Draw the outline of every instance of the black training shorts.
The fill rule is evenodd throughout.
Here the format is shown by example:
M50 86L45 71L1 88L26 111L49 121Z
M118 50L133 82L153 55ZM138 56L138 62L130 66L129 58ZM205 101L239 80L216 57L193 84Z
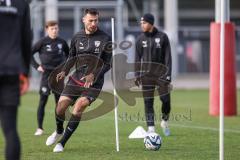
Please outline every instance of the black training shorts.
M103 85L103 81L100 83L95 83L89 88L87 88L83 87L83 85L81 81L78 81L70 77L64 89L63 90L61 95L64 96L66 96L70 98L74 101L81 97L85 97L89 100L90 104L94 101L95 101L98 96L100 93Z

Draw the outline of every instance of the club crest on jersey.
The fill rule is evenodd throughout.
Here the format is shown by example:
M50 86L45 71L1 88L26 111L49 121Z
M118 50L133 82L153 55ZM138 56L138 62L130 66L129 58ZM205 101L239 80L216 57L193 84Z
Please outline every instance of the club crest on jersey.
M94 44L95 42L95 47L99 47L101 42L102 41L95 41Z
M96 47L94 51L94 53L100 53L100 48L99 47L101 43L101 41L94 41L95 47Z
M50 52L51 51L52 51L51 45L46 45L46 50Z
M59 44L57 45L59 50L58 51L59 54L63 53L62 52L62 46L64 45L61 44Z
M147 41L142 41L142 47L145 48L147 47Z
M156 48L161 48L160 42L160 38L155 38Z
M62 48L62 44L59 44L57 45L59 50L63 49Z

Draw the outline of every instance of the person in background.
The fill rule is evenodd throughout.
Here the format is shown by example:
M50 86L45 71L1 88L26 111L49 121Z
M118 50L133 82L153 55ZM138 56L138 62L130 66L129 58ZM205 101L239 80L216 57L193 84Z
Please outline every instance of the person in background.
M136 53L135 62L138 63L142 63L142 62L151 64L152 63L164 64L167 68L167 73L160 78L168 84L171 82L171 72L172 66L171 53L171 49L168 37L164 32L158 30L154 25L154 17L151 13L146 13L141 19L141 28L143 33L137 38L136 45ZM168 122L171 107L170 98L170 93L168 93L161 95L161 87L156 84L153 84L139 74L142 68L136 68L136 79L135 83L137 86L142 85L145 109L145 115L148 128L148 132L155 132L154 114L154 109L153 105L154 99L154 91L156 87L159 93L160 99L162 102L162 107L161 126L165 135L169 137L170 133ZM149 78L150 73L148 74L145 69L146 78Z
M6 143L5 148L5 160L20 160L21 147L20 140L17 130L17 115L18 107L20 103L20 95L25 93L28 88L28 78L31 56L31 40L32 38L30 24L30 17L29 4L24 0L0 0L0 18L1 22L0 29L0 33L1 37L0 42L0 95L0 120L1 126Z
M35 59L33 55L32 63L33 67L42 74L39 93L40 94L40 98L38 107L37 116L38 127L34 135L39 136L43 134L43 124L45 109L46 104L48 100L48 98L51 92L51 90L48 84L48 79L51 72L58 66L64 62L67 58L69 53L69 49L68 45L65 40L64 40L58 36L59 29L58 22L56 21L47 21L45 27L47 35L48 36L44 37L34 44L33 48L32 49L32 55L36 54L34 53L39 53L40 61L40 65ZM55 100L56 105L58 101L60 96L58 93L53 92Z

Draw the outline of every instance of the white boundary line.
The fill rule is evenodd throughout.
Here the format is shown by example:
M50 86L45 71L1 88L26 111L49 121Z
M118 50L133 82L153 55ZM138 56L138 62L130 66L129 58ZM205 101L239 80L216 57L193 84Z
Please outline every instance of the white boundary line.
M205 130L214 131L218 132L219 130L219 128L209 127L205 126L191 125L181 124L171 123L171 120L169 125L171 130L172 127L187 128L192 129ZM240 134L240 130L233 129L229 129L225 128L224 131L224 132L229 133L233 133ZM34 112L34 113L36 112L35 108L32 108L29 106L22 109L28 112ZM119 119L121 122L134 123L145 123L145 121L127 121ZM97 118L105 119L109 119L109 120L113 118L109 117L104 117L102 116ZM52 111L50 111L47 113L54 114L54 112ZM160 124L159 122L155 122L156 124Z
M170 128L171 126L175 127L186 128L194 129L205 130L214 131L218 132L219 130L219 128L210 127L202 126L197 126L189 125L175 124L170 124ZM235 133L236 133L240 134L240 130L228 129L224 129L224 132Z
M219 132L219 128L209 127L205 126L189 125L181 124L171 123L171 121L169 125L171 130L171 127L187 128L191 129L206 130ZM226 129L225 127L224 132L240 134L240 130L230 129ZM124 121L129 123L133 122L134 123L145 123L144 121L140 122L134 121L128 121L122 120L124 123ZM155 124L161 124L158 122L156 123L155 121Z

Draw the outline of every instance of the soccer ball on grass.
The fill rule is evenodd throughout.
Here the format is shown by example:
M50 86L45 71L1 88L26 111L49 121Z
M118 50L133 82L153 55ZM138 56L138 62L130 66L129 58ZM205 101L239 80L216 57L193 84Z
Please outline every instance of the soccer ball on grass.
M144 139L144 143L145 147L147 150L151 150L156 151L160 149L162 142L162 140L160 136L159 135L159 134L152 132L154 133L148 133Z

